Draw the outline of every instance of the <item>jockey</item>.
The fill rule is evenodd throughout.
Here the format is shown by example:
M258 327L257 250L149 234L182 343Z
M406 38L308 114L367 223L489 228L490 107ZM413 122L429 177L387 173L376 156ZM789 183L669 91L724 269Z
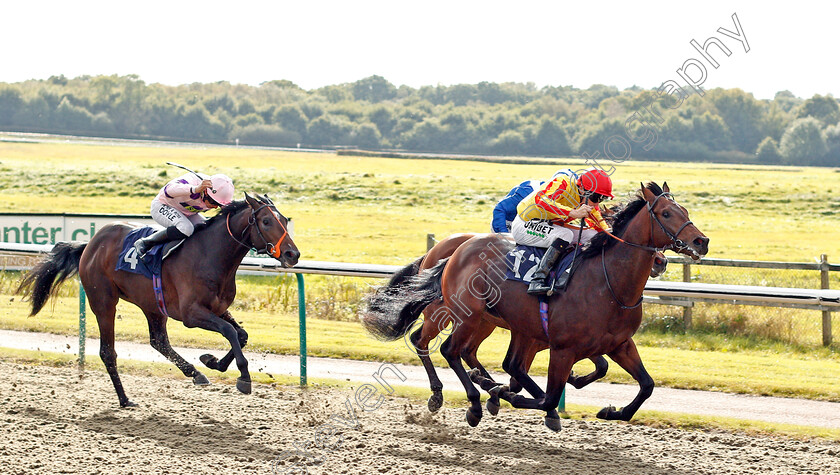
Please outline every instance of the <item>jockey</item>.
M231 179L225 175L219 174L208 177L204 174L200 177L190 173L169 181L151 203L151 215L156 222L166 228L136 241L134 246L141 258L154 245L185 238L192 234L197 224L205 222L205 218L198 213L229 204L234 196L234 186Z
M544 182L537 180L528 180L516 186L502 199L497 203L493 210L492 231L498 233L509 233L511 224L517 213L517 206L523 199L533 192L533 190L540 187Z
M516 244L547 248L544 256L540 262L528 289L529 294L543 294L550 290L546 285L545 280L553 266L563 254L567 247L575 238L580 227L573 224L576 219L583 219L584 226L580 234L579 245L588 242L597 232L610 229L602 215L598 204L606 198L612 198L612 183L608 174L599 169L590 169L579 177L570 170L563 170L556 173L550 181L527 196L517 207L517 215L511 224L511 231ZM562 286L569 275L565 274L557 279L557 285Z

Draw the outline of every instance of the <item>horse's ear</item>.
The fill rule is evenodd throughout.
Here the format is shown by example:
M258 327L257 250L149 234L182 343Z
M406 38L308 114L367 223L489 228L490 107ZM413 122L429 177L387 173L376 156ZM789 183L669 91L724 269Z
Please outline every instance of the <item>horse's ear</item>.
M274 205L273 201L266 195L268 194L264 194L260 197L263 202L270 205Z
M258 201L252 197L246 192L245 193L245 198L247 203L253 208L257 208L260 206Z
M656 199L656 195L646 187L642 184L642 186L641 190L646 201L651 202L655 200Z
M670 190L667 184L667 182L663 182L662 190L666 193L670 193Z

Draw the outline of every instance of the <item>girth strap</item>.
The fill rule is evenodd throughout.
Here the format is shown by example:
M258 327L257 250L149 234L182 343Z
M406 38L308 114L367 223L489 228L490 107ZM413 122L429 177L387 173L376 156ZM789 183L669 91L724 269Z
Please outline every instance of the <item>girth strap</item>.
M159 274L154 274L152 277L153 288L155 297L158 307L160 311L164 316L169 317L166 307L163 292L162 280Z

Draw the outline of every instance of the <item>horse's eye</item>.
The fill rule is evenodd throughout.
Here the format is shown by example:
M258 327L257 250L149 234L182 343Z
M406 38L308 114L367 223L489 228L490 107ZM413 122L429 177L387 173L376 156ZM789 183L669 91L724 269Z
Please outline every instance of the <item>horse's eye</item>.
M663 217L666 218L666 219L670 217L670 213L668 211L664 211L666 212L663 212Z
M269 225L270 221L268 218L263 218L263 225L265 226Z

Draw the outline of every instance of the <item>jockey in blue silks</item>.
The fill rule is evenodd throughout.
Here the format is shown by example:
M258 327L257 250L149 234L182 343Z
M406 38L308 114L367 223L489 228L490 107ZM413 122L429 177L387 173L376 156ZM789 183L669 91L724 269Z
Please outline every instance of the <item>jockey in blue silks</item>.
M493 211L492 225L492 231L498 233L509 233L512 222L517 214L517 207L520 202L543 184L543 182L538 180L527 180L516 186L502 199L497 203Z

